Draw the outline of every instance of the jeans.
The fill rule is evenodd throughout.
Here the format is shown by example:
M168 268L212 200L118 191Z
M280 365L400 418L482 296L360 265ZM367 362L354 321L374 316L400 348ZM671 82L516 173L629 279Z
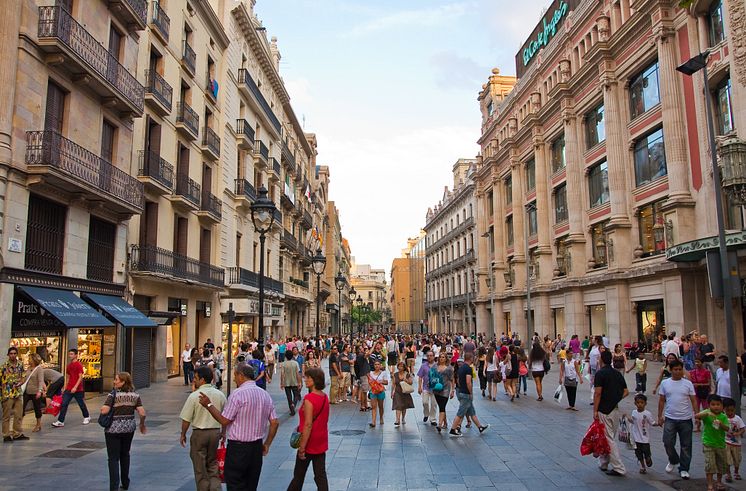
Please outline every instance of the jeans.
M301 395L300 390L298 386L285 386L284 389L285 393L288 403L289 408L295 408L301 400Z
M521 391L520 388L522 384L523 388L524 395L527 391L527 375L520 375L519 377L517 389L518 394Z
M184 385L189 385L192 383L194 376L194 368L191 362L182 362L182 369L184 377Z
M663 442L668 458L668 462L672 465L679 465L679 471L689 471L690 467L692 452L692 442L693 424L691 420L674 420L666 417L663 430ZM680 452L676 452L676 444L677 434L680 442Z
M301 460L296 453L296 458L292 482L288 486L288 491L301 491L305 477L309 464L313 464L314 478L316 486L319 491L326 491L329 489L325 464L325 453L319 454L306 454L305 459Z
M638 392L643 393L646 391L647 373L636 373L635 375L636 383L636 387L635 391Z
M130 461L130 449L134 433L111 433L105 432L105 438L107 451L110 486L110 490L118 490L120 483L120 475L121 477L121 483L123 487L128 487L130 483L129 475Z
M90 417L85 401L84 396L84 392L78 392L72 393L67 390L63 392L62 398L62 402L60 410L58 417L59 422L63 423L65 419L67 410L70 403L74 398L81 409L82 414L85 419Z
M242 442L233 440L229 440L226 452L224 471L224 480L227 486L227 491L255 491L258 487L263 461L263 441L260 439L252 442Z

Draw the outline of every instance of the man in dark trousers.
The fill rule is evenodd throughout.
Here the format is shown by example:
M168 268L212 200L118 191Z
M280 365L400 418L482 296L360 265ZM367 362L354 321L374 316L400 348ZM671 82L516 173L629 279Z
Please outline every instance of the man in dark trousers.
M612 367L612 353L605 349L600 356L603 367L596 372L594 380L594 419L598 420L604 424L607 438L610 448L610 455L599 456L599 467L610 476L622 476L626 474L626 470L621 458L615 441L621 415L618 408L619 402L629 394L625 380L621 373Z

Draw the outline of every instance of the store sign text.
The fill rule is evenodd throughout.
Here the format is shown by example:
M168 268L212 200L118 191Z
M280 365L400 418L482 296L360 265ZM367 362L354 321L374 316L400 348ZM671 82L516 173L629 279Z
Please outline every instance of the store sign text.
M536 39L529 41L528 45L524 48L522 55L524 66L527 66L539 49L547 45L551 38L556 34L557 28L560 23L566 15L568 11L568 5L565 1L561 1L558 7L554 12L548 24L547 19L543 19L543 28L538 31Z

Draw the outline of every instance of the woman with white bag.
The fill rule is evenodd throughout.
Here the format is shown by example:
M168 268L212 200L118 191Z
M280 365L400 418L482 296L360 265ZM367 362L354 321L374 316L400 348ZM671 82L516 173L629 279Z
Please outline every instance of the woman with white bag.
M580 376L581 370L579 361L570 357L565 357L565 358L560 365L559 378L559 384L564 386L567 394L568 406L567 410L578 411L575 407L577 388L579 383L582 384L584 379Z

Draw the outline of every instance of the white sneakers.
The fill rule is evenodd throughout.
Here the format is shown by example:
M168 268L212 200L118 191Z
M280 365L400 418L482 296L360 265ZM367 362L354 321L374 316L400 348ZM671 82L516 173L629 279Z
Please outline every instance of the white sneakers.
M685 471L681 471L680 473L680 477L683 479L687 480L691 477L690 476L689 472Z
M53 427L60 428L65 426L66 425L62 422L58 421L54 421L52 424Z
M674 469L674 465L670 464L672 463L667 463L665 470L667 473L671 473Z
M84 418L82 424L84 425L88 425L90 422L90 418L88 417L86 418Z

